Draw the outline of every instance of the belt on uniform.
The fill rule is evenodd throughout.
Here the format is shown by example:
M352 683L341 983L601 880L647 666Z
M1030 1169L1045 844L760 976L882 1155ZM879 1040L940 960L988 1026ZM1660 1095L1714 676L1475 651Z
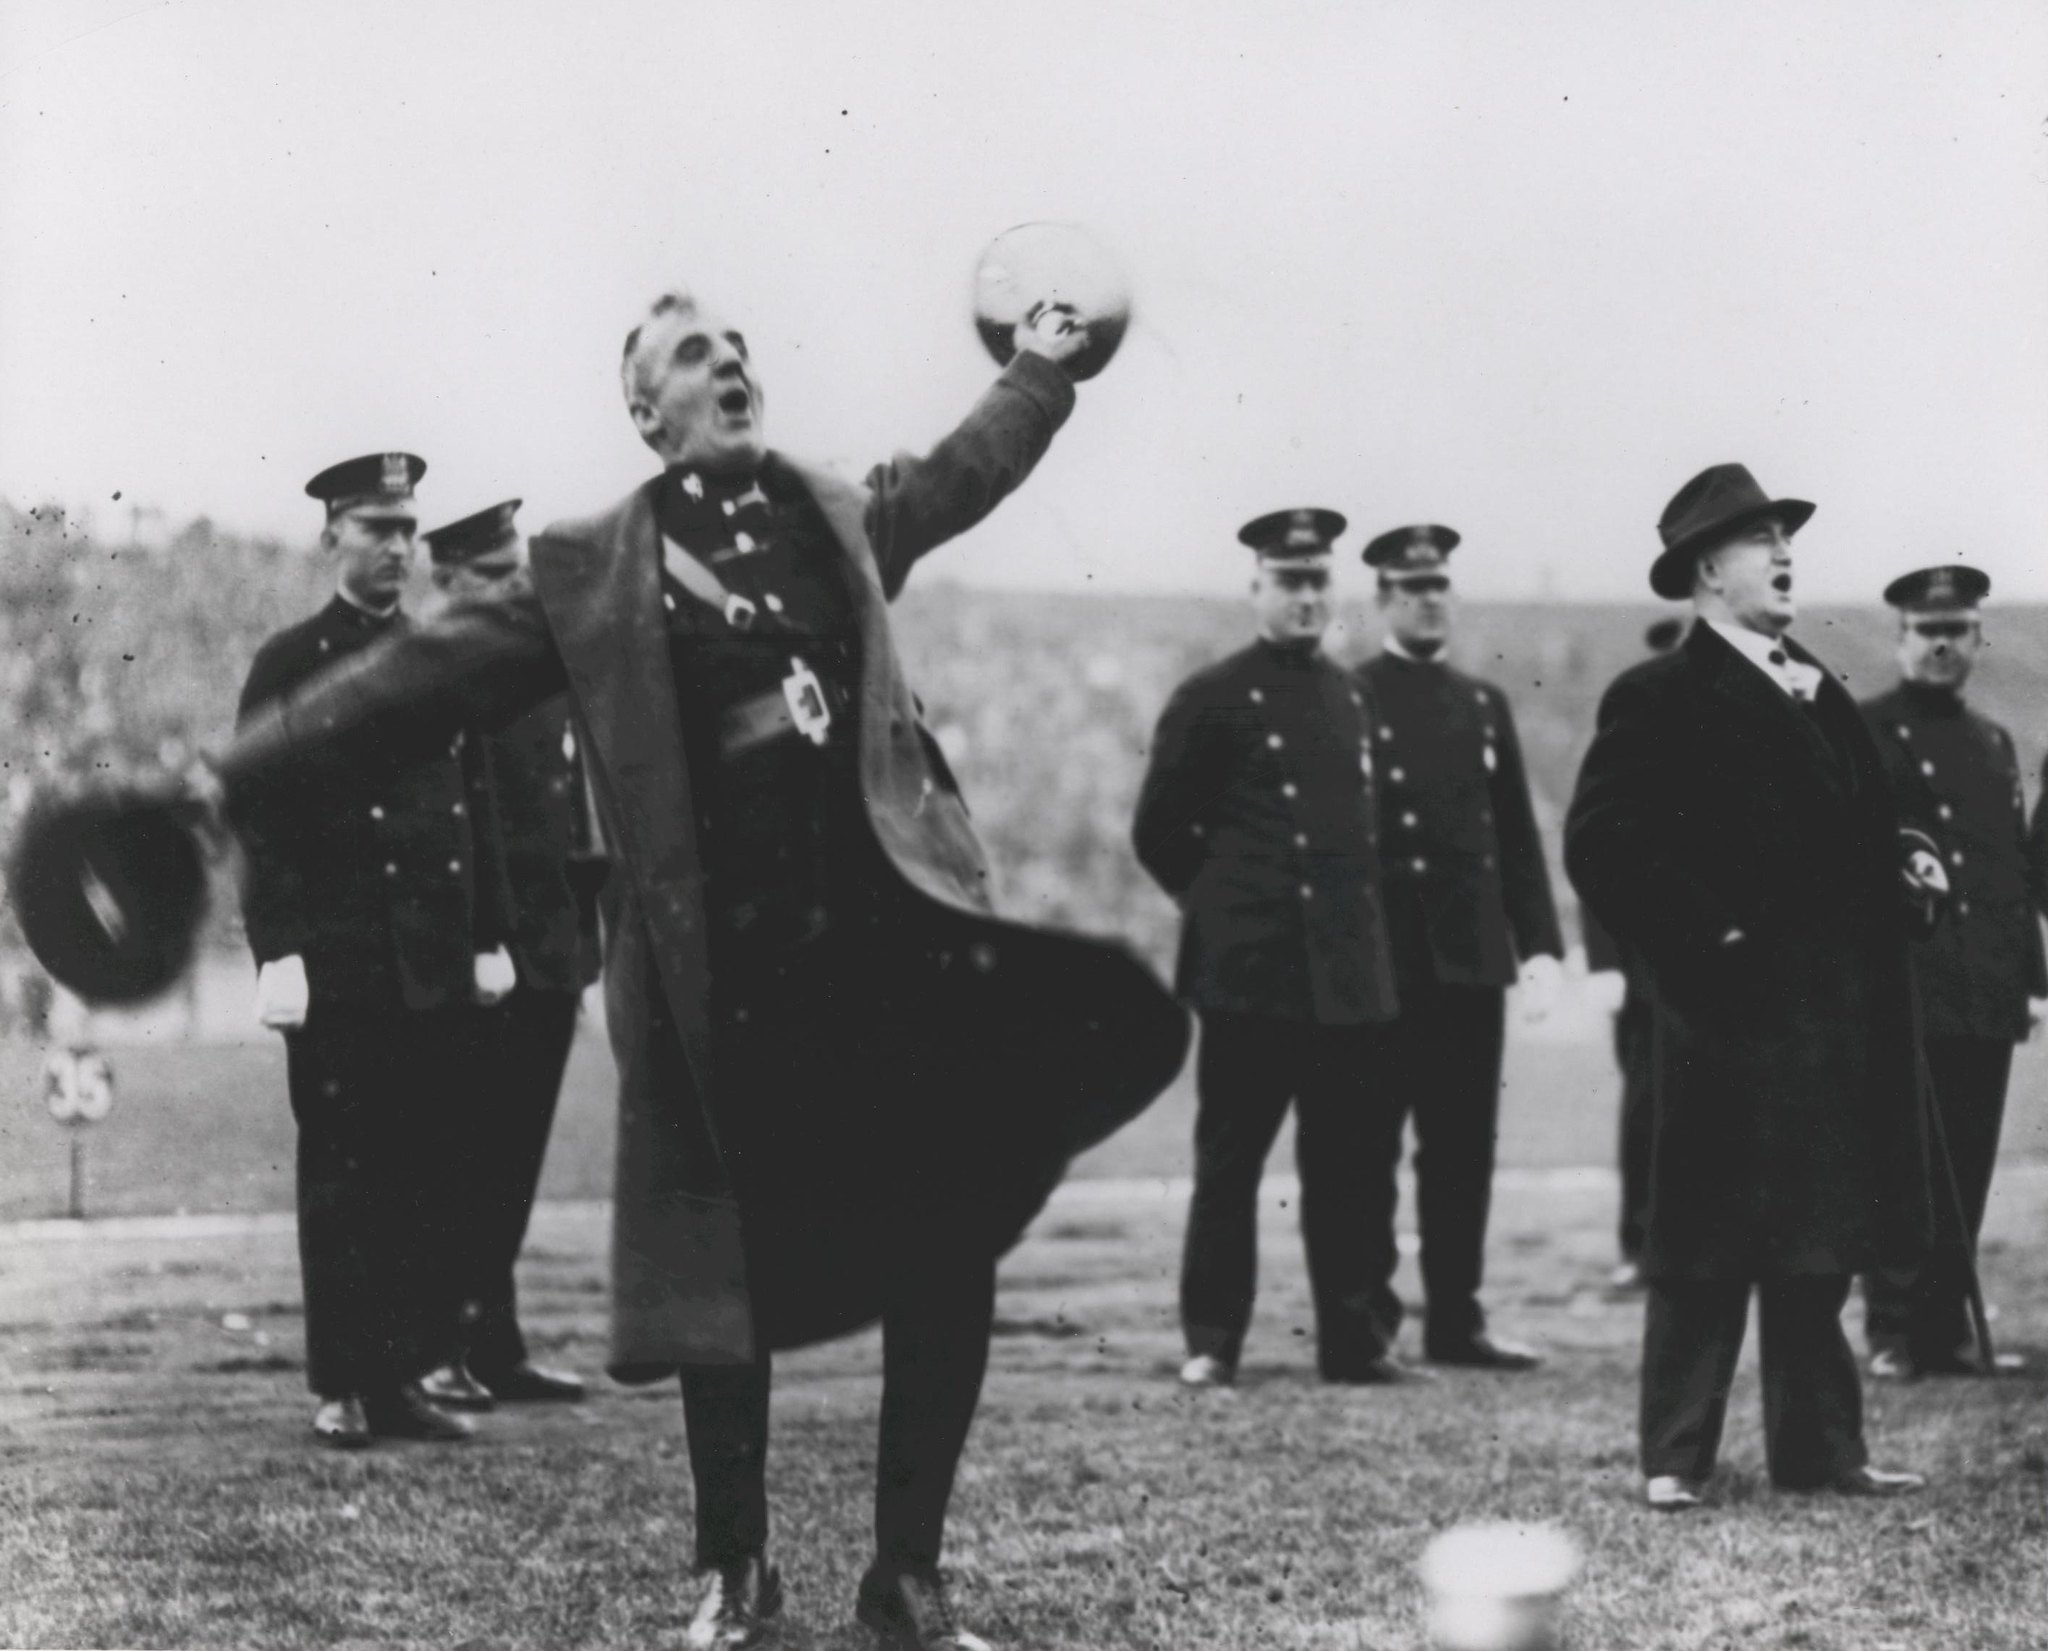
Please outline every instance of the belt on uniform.
M721 754L728 759L788 735L801 735L820 747L826 743L834 720L833 695L811 669L799 659L778 687L727 708L720 717L719 734Z

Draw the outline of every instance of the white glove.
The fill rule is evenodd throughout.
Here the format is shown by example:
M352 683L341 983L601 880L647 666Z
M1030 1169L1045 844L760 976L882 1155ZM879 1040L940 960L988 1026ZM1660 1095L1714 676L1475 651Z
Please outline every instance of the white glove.
M296 1029L303 1026L308 1012L309 990L303 956L295 954L263 964L259 969L254 1008L260 1023L267 1028L278 1030Z
M1626 977L1618 970L1601 970L1588 975L1588 995L1599 1009L1610 1014L1617 1013L1621 1008L1627 989Z
M1518 996L1521 1020L1533 1026L1546 1020L1556 1006L1561 992L1563 975L1560 960L1547 954L1539 954L1526 959L1521 966Z
M482 1004L491 1005L500 1001L511 992L516 982L516 970L508 952L502 945L488 953L475 954L473 974L475 997Z

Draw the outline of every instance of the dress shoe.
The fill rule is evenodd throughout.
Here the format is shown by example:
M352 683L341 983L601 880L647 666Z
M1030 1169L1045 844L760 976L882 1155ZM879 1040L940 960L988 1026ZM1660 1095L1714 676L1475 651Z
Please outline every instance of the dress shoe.
M417 1384L408 1385L364 1396L364 1412L372 1435L432 1442L460 1442L473 1438L473 1425L465 1419L440 1410L427 1399Z
M957 1625L944 1584L936 1572L902 1572L891 1575L871 1569L860 1583L856 1612L857 1619L878 1634L880 1651L992 1651L987 1642Z
M1201 1389L1231 1387L1235 1381L1235 1369L1218 1355L1198 1354L1189 1358L1180 1369L1178 1379L1182 1386Z
M422 1376L418 1385L421 1392L431 1403L444 1409L482 1412L494 1409L496 1401L493 1389L480 1381L460 1359Z
M371 1444L371 1433L361 1400L351 1395L338 1398L324 1399L317 1408L312 1425L314 1435L321 1444L337 1449L361 1449Z
M479 1377L499 1402L579 1402L586 1398L586 1386L582 1379L570 1373L538 1366L527 1360L501 1369L493 1368Z
M1867 1373L1875 1380L1897 1382L1916 1380L1922 1372L1917 1361L1903 1348L1888 1347L1879 1349L1870 1356Z
M1865 1466L1839 1475L1817 1488L1843 1496L1866 1498L1885 1498L1914 1493L1926 1488L1925 1476L1911 1472L1885 1471Z
M757 1555L730 1565L707 1567L699 1572L699 1599L683 1642L692 1651L740 1651L768 1643L779 1631L784 1598L779 1569Z
M1432 1373L1400 1361L1391 1352L1365 1362L1330 1366L1321 1372L1322 1380L1329 1384L1372 1386L1417 1385L1433 1382L1435 1378Z
M1645 1484L1645 1501L1653 1511L1669 1513L1689 1511L1703 1506L1705 1502L1702 1487L1697 1483L1676 1475L1661 1475L1648 1478Z
M1425 1357L1432 1363L1458 1367L1486 1369L1504 1372L1525 1372L1539 1367L1543 1361L1533 1349L1516 1343L1496 1340L1484 1332L1478 1332L1461 1340L1444 1343L1425 1343Z

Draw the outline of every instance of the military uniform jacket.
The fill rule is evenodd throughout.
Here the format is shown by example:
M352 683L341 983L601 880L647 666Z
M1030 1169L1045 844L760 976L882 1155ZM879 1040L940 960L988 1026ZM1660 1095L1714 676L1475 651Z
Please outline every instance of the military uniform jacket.
M1654 1009L1654 1115L1644 1268L1651 1277L1758 1279L1915 1265L1935 1242L1958 1243L1961 1227L1935 1137L1911 971L1895 806L1880 754L1852 699L1825 670L1813 707L1799 705L1709 626L1698 625L1679 649L1626 670L1607 690L1566 820L1565 863L1583 902L1647 971ZM1819 663L1788 638L1785 651L1805 663Z
M1516 979L1518 960L1540 954L1562 956L1563 944L1511 710L1502 690L1442 663L1414 661L1386 651L1355 667L1377 715L1379 838L1394 959L1400 978L1432 978L1446 984L1506 987Z
M1386 1020L1396 1008L1374 840L1372 722L1365 692L1323 653L1258 642L1188 680L1172 696L1159 721L1136 811L1133 842L1142 865L1182 907L1183 927L1177 974L1178 993L1197 1009L1339 1025Z
M236 797L232 817L244 850L243 913L248 940L259 964L296 954L304 958L312 1003L385 1003L422 1010L470 1000L475 952L495 946L505 898L501 867L489 843L474 830L463 735L393 728L374 738L357 738L294 759ZM314 616L273 636L258 650L240 699L238 722L329 666L411 626L404 614L382 622L337 596Z
M620 1078L616 1191L613 1203L611 1369L642 1379L690 1363L747 1363L760 1352L846 1332L879 1312L880 1296L805 1289L797 1257L831 1231L784 1236L747 1221L719 1140L718 1116L748 1098L718 1091L711 1052L712 1002L705 882L661 590L658 476L600 516L557 524L531 541L532 583L465 604L334 669L245 728L217 765L231 797L307 748L382 726L502 721L567 689L614 866L605 904L607 1025ZM946 1097L975 1143L951 1172L975 1202L948 1242L1007 1249L1058 1182L1068 1159L1141 1111L1178 1073L1190 1035L1184 1011L1125 947L995 920L990 911L987 868L960 797L937 766L893 642L887 607L923 555L977 523L1029 473L1072 407L1073 387L1055 365L1021 354L961 425L924 457L899 456L856 485L771 452L763 462L809 492L823 513L859 624L861 668L855 715L861 797L875 841L926 929L951 1025L976 1028L976 1060ZM680 1044L698 1105L680 1101L669 1040ZM771 1251L782 1289L753 1288L756 1258ZM875 1104L851 1074L847 1093L819 1097L820 1104Z
M590 855L583 770L568 701L557 697L483 739L484 761L471 764L472 811L488 819L503 862L507 897L503 938L522 986L546 992L579 992L598 978L599 962L595 907L571 882L571 858Z
M1958 696L1905 684L1861 706L1885 758L1903 821L1924 830L1942 847L1952 890L1943 917L1931 933L1915 941L1914 962L1927 1036L2021 1040L2026 1037L2028 996L2048 996L2048 970L2030 888L2026 823L2020 770L2012 739L2004 728L1968 708Z

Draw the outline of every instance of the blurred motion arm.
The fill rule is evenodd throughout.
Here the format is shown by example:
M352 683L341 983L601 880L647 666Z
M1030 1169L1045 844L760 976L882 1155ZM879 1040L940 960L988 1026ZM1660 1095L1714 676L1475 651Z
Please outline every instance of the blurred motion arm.
M445 739L470 721L495 726L567 688L566 676L535 593L524 588L454 605L430 623L387 638L280 693L245 717L215 765L241 825L243 798L295 758L313 753L342 736Z

